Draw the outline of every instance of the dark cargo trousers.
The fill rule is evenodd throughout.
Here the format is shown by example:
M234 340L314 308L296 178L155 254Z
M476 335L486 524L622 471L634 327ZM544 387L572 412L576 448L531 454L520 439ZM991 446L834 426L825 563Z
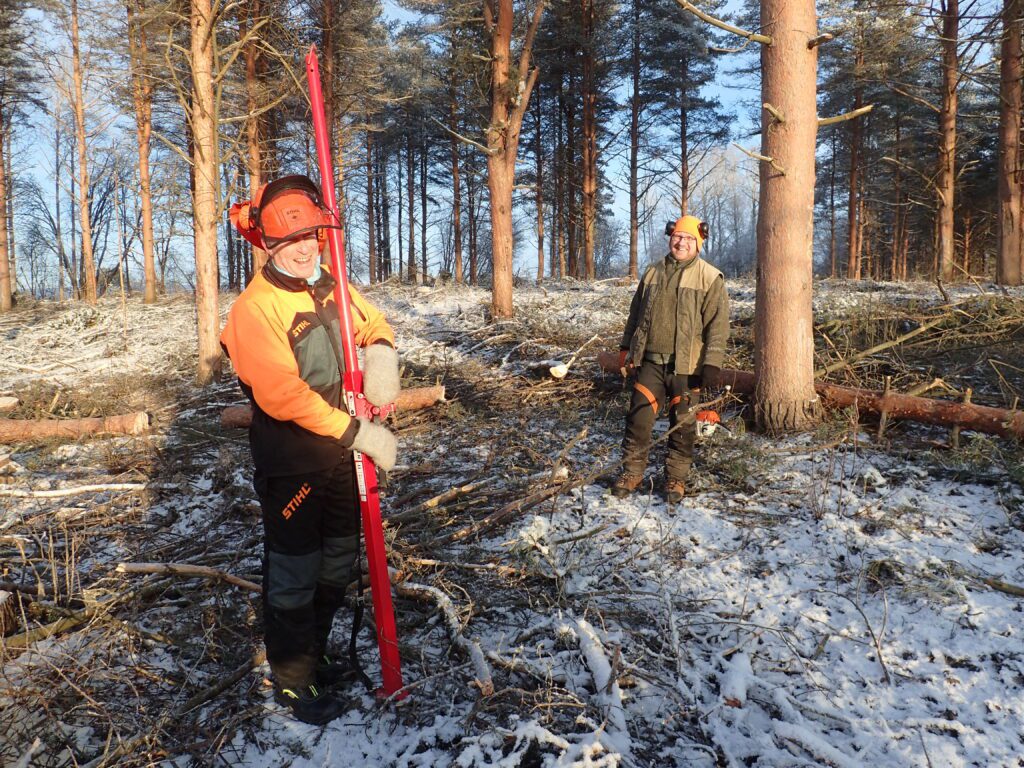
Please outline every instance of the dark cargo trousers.
M260 498L264 528L263 606L266 653L276 684L282 688L298 688L315 683L315 665L325 652L335 614L342 605L358 551L360 524L356 496L354 466L350 456L329 470L309 474L269 477L257 474L253 483Z
M668 453L666 463L666 480L686 482L691 467L696 433L695 413L690 411L690 407L699 401L700 376L674 375L674 363L660 364L645 360L638 370L627 415L625 436L623 441L624 471L631 474L643 475L647 467L654 423L660 410L667 403L671 428L681 425L668 437Z

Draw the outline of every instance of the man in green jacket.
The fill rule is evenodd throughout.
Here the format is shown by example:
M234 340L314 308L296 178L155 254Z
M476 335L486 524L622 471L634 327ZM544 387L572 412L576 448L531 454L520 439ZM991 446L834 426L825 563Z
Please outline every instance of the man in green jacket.
M693 456L697 422L691 408L698 403L700 390L711 391L718 389L729 327L728 299L722 273L698 255L708 232L707 225L694 216L684 216L665 229L669 237L669 255L646 270L633 298L620 347L620 367L638 370L626 422L623 470L611 489L614 496L625 497L640 487L647 465L653 426L659 410L667 401L671 427L675 428L669 438L665 473L667 501L677 503L682 499Z

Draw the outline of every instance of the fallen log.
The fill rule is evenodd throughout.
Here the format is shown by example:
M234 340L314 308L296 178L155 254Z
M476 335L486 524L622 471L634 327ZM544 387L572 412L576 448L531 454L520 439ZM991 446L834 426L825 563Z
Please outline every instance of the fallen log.
M980 405L927 398L893 392L879 392L865 389L846 387L817 381L814 388L825 406L831 408L855 406L859 411L886 416L888 420L900 419L1009 437L1024 438L1024 411L1011 410ZM732 369L722 369L721 386L730 386L733 393L740 394L753 394L756 382L753 373ZM617 353L603 352L598 355L599 364L606 372L619 373Z
M120 434L137 435L147 432L151 425L151 416L145 412L137 412L117 416L74 419L44 419L30 420L0 419L0 443L11 443L28 439L51 437L69 437L74 438L99 434Z
M401 390L396 400L395 405L397 411L425 409L445 400L445 389L444 384L430 387L418 387ZM252 409L249 404L226 407L221 414L221 425L225 428L249 428L252 418Z

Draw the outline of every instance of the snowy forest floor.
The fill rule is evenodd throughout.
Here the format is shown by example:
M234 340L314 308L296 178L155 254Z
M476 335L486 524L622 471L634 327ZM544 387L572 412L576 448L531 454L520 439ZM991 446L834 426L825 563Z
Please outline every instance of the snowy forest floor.
M0 644L0 765L512 766L1024 766L1024 460L1020 444L968 432L951 448L948 430L891 423L884 435L849 412L832 412L816 432L777 439L747 432L738 400L722 409L728 426L701 441L687 497L673 509L660 496L661 445L654 451L644 491L621 501L606 492L616 467L628 392L621 379L598 372L593 353L617 347L633 285L607 282L518 289L516 320L486 324L487 293L476 288L384 286L365 291L396 327L406 386L445 383L449 402L394 419L403 446L383 505L393 564L401 576L394 602L409 698L395 705L352 687L349 712L323 729L296 723L272 699L260 653L259 596L233 584L197 578L115 573L120 562L186 563L258 582L262 546L245 431L220 428L220 409L243 399L230 374L205 391L194 387L194 306L180 296L150 306L107 298L97 306L29 304L0 319L0 389L22 399L12 418L103 415L146 409L157 423L149 436L40 441L0 447L0 594L6 638ZM1024 389L1024 293L967 285L940 296L934 285L816 283L816 337L821 367L944 316L932 329L840 370L829 380L881 389L886 375L900 391L941 378L931 396L952 397L970 386L974 402L1009 407ZM750 370L754 287L751 281L730 281L733 325L728 364ZM565 380L552 380L538 362L567 359L588 341ZM363 628L360 657L371 676L379 672L372 630ZM501 522L464 537L468 525L504 511ZM336 624L334 641L344 649L349 633L347 612ZM454 487L462 491L429 510L422 503ZM48 637L24 633L58 621L60 630Z

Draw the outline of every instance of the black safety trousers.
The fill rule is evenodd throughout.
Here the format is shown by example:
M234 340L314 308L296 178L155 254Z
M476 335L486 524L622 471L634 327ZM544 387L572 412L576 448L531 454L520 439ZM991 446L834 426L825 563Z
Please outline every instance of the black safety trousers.
M668 405L670 428L678 427L669 436L665 471L667 480L686 482L692 463L696 433L696 418L690 408L699 401L700 376L675 375L673 362L662 364L645 360L637 371L626 421L626 428L623 442L624 472L642 476L647 467L652 438L652 431L658 414L663 406Z
M269 477L257 472L253 482L261 503L264 531L263 607L266 653L277 685L283 688L300 687L315 683L315 662L324 655L336 612L342 606L358 552L360 527L354 464L350 453L344 451L344 458L328 470L303 474Z

